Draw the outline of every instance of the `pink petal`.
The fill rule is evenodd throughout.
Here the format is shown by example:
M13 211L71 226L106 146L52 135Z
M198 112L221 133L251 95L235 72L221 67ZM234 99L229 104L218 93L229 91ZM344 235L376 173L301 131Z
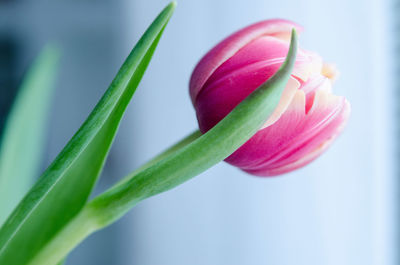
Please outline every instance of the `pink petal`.
M260 131L234 153L225 160L229 163L239 167L243 170L252 174L262 176L271 176L281 174L295 169L305 165L314 159L325 150L342 129L349 115L350 107L347 101L342 97L335 96L326 90L316 90L314 102L308 113L305 112L305 92L299 89L292 102L286 111L276 123Z
M254 65L246 67L245 71L238 71L231 74L219 82L213 84L199 94L195 107L200 129L203 133L207 131L217 124L221 120L235 107L254 90L258 87L267 79L273 75L277 69L276 67L271 67L267 66L259 69L260 65ZM289 104L294 94L300 86L300 84L296 79L291 78L284 92L280 102L279 107L274 113L273 117L277 118L286 108Z
M223 79L232 72L239 71L251 65L268 66L275 68L273 72L276 72L285 59L289 48L289 42L269 36L262 36L250 42L222 64L219 66L207 80L200 93L210 85L216 82L223 82ZM313 74L322 72L322 58L316 54L298 48L298 54L297 54L295 67L293 71L293 75L304 81L308 79Z
M233 56L221 65L208 79L196 99L195 106L200 128L203 133L211 128L223 118L246 97L275 73L283 62L288 51L289 43L273 37L264 36L254 40L241 49ZM307 80L313 72L320 73L322 68L322 61L320 57L299 49L298 54L293 73L294 78L290 79L277 108L264 126L265 127L274 123L286 109L300 85L299 80Z
M190 82L190 94L193 104L202 87L214 71L224 62L234 55L240 49L253 40L261 36L268 35L272 35L285 37L292 28L295 28L299 31L301 31L301 27L290 21L279 19L272 20L267 20L249 26L231 35L211 49L200 61L197 65L192 74Z
M314 102L315 92L317 90L325 90L329 92L332 90L331 81L327 78L320 74L318 74L311 77L307 81L302 84L301 89L306 95L306 105L305 110L307 114L311 108L312 107Z

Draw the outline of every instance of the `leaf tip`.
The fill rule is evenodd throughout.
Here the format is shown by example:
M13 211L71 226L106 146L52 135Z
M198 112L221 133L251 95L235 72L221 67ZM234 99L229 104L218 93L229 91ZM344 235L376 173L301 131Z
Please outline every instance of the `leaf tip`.
M295 28L293 28L291 32L291 38L290 43L289 50L284 63L281 67L283 68L287 68L285 67L288 66L288 71L290 68L290 72L293 67L296 60L296 56L298 47L298 40L297 33Z
M175 1L172 1L167 5L165 9L169 10L170 12L174 12L175 9L177 5L177 1L173 0Z
M295 28L293 28L291 32L291 43L292 43L297 46L298 38L297 32Z
M175 9L177 5L177 1L173 0L175 1L171 1L169 5L174 9Z

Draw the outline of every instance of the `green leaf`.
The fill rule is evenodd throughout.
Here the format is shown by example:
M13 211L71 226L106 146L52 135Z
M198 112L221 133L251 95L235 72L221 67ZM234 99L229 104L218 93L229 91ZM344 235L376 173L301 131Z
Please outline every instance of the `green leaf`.
M256 133L272 113L278 104L291 73L295 61L297 48L297 37L293 30L290 48L285 61L277 73L242 102L236 108L214 127L201 137L198 132L191 135L154 160L149 162L140 172L135 171L131 176L88 203L78 215L62 230L58 233L29 265L52 265L64 256L90 234L116 221L141 200L168 190L190 179L226 158Z
M41 53L27 73L16 98L7 120L2 140L0 146L0 225L5 221L7 217L33 184L35 179L39 174L46 131L46 124L53 91L55 78L58 67L59 51L52 46L48 46Z
M57 263L57 265L61 265L65 264L65 259L63 259L63 260Z
M146 31L124 63L108 89L85 122L25 197L0 230L0 264L15 265L23 265L29 263L57 232L69 222L84 206L100 173L124 112L149 63L164 29L168 22L175 8L175 3L171 3L163 10ZM64 256L53 263L59 262Z

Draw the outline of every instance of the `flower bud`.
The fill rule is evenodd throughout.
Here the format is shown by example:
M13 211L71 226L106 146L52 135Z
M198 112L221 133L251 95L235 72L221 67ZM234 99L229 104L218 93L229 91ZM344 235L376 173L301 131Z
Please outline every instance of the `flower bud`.
M331 85L337 74L336 70L332 65L324 64L319 55L299 48L294 69L277 107L259 131L249 140L231 155L225 161L251 174L262 176L272 176L286 173L306 165L320 155L332 142L342 130L350 114L350 105L345 98L332 94ZM190 82L190 94L192 102L195 107L201 133L205 133L222 119L252 92L272 76L279 68L284 61L288 51L291 29L295 27L298 32L302 29L291 21L277 19L263 21L249 26L231 35L218 44L203 57L193 71Z

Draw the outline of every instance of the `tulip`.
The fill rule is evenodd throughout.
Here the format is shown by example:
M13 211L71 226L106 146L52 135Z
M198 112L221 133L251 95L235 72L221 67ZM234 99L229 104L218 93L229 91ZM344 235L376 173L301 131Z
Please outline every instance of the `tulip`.
M322 59L319 55L299 48L294 69L284 91L277 107L259 131L249 140L231 155L225 161L251 174L261 176L275 176L295 170L311 162L323 152L341 132L350 114L350 105L344 97L334 95L331 90L331 85L337 74L336 69L331 65L323 63ZM283 62L288 51L290 34L293 27L300 33L301 27L287 20L276 19L263 21L249 26L231 35L218 44L203 57L194 69L190 81L190 96L196 112L200 130L204 134L215 125L252 92L272 76L279 68Z

